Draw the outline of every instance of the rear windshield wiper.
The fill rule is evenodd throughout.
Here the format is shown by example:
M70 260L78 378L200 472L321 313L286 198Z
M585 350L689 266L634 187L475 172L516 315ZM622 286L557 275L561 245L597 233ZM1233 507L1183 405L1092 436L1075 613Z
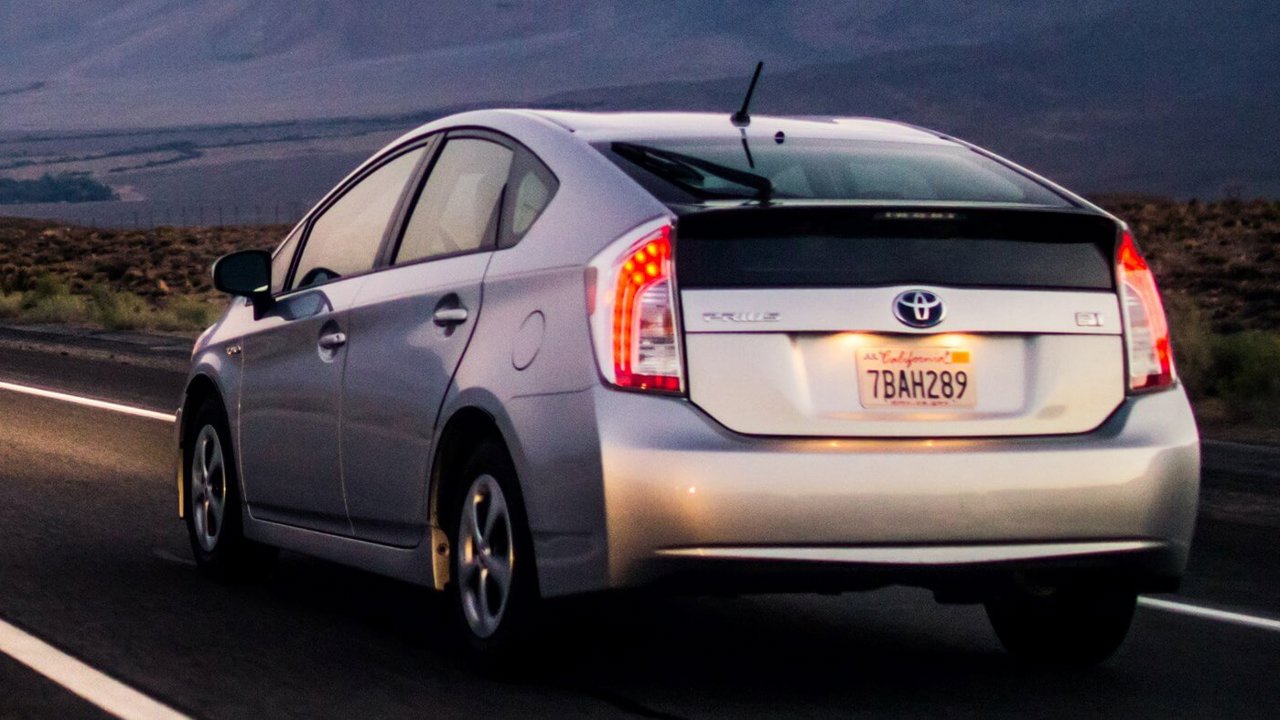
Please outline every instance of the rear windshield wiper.
M674 184L696 196L704 198L741 198L741 195L708 190L700 185L703 178L709 175L755 191L753 198L768 201L773 191L773 183L767 178L757 174L725 166L692 156L642 145L623 142L614 142L611 147L616 154Z

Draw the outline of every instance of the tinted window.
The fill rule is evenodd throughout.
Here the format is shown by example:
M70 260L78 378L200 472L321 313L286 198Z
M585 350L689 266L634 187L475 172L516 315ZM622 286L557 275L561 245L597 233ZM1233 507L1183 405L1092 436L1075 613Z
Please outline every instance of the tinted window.
M283 289L290 265L295 254L298 242L302 234L302 226L293 231L279 246L272 257L271 276L271 292L275 294L280 293Z
M501 227L500 247L509 247L517 243L529 229L549 203L558 188L558 181L548 168L528 151L522 149L517 156L512 170L507 192Z
M292 287L296 288L328 281L335 278L371 270L374 266L381 241L405 186L426 149L420 148L401 155L382 166L356 184L314 221L303 250Z
M499 205L512 163L513 153L506 147L491 141L472 138L449 139L439 155L409 217L396 258L397 264L433 257L456 254L493 246L496 238Z
M596 147L664 202L689 203L707 199L755 197L759 194L751 181L768 180L774 198L787 199L982 202L1061 207L1073 207L1066 199L1037 182L966 147L947 144L849 141L795 138L781 144L752 142L750 162L741 141L721 139L658 140L600 144Z
M682 288L767 287L846 287L921 284L958 286L1104 290L1113 288L1113 256L1117 225L1109 218L1075 212L986 208L952 212L914 213L862 207L824 208L775 206L771 208L752 207L696 213L680 218L677 275Z

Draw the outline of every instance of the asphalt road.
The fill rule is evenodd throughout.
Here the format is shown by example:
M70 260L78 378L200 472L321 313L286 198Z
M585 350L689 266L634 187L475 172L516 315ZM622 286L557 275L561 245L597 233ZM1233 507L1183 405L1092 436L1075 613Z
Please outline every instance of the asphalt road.
M936 605L925 591L898 589L838 596L770 596L731 598L594 597L555 605L543 661L520 680L495 680L475 674L461 664L442 635L441 601L429 591L286 552L269 579L229 588L202 579L193 566L171 483L171 427L167 423L0 390L0 618L182 713L198 717L635 717L660 718L880 716L901 717L1273 717L1280 701L1280 632L1145 608L1139 610L1128 642L1113 660L1089 673L1020 668L1002 652L978 607ZM1185 589L1171 600L1280 619L1280 452L1213 444L1206 448L1205 503ZM129 350L85 357L11 343L0 348L0 381L21 382L164 410L173 406L182 375ZM0 653L0 717L102 717L101 710Z

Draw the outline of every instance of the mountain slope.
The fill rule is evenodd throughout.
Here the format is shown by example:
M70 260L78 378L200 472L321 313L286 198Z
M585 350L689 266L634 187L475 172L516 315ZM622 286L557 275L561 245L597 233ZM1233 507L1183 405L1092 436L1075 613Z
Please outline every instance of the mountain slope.
M1280 85L1273 77L1280 69L1280 6L1260 0L1238 0L1226 10L1185 0L1081 0L1071 4L994 0L979 5L942 0L864 0L858 3L770 0L654 1L566 0L534 6L510 0L423 4L409 0L314 0L104 0L100 2L0 0L0 134L381 116L481 105L732 110L738 105L753 61L767 62L755 105L760 112L882 116L925 125L986 145L1085 192L1121 190L1179 195L1280 194Z
M1245 0L1230 14L1193 15L1168 3L1138 2L1114 11L978 44L895 51L764 75L754 101L758 111L785 114L843 114L894 118L937 129L1005 153L1062 182L1085 191L1131 190L1180 196L1241 191L1249 194L1280 195L1280 146L1270 140L1280 129L1280 87L1273 78L1280 65L1275 38L1280 30L1280 6ZM687 108L732 110L740 100L745 82L735 79L687 83L663 83L565 93L547 99L548 105L597 108Z
M536 6L510 1L423 4L406 0L320 0L303 4L285 0L118 0L101 2L0 0L0 130L130 127L199 123L245 122L402 112L464 103L525 102L556 92L667 79L695 80L744 74L756 59L765 59L772 71L852 58L868 53L978 42L1073 17L1098 15L1121 4L1121 0L1085 0L1070 8L1003 0L985 3L980 11L944 0L867 0L857 3L720 0L636 3L619 0L561 0Z

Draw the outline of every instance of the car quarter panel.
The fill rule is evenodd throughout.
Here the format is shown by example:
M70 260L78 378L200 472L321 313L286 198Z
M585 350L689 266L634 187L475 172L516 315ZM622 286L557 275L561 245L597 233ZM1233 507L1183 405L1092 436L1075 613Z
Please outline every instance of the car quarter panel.
M467 407L477 407L494 418L512 455L535 543L541 589L546 596L599 588L604 581L605 545L598 444L588 389L600 385L588 324L585 263L608 244L633 228L657 217L671 217L673 213L585 143L558 125L526 113L472 113L455 117L451 125L474 124L511 135L537 155L557 177L559 190L520 243L493 253L484 282L483 311L436 424L437 438L452 415Z
M477 407L493 417L511 453L535 543L540 583L545 596L599 587L604 577L603 501L596 425L588 390L599 383L586 320L586 295L582 268L572 267L530 272L508 272L495 276L492 269L485 285L484 310L441 414L442 421L464 408Z

